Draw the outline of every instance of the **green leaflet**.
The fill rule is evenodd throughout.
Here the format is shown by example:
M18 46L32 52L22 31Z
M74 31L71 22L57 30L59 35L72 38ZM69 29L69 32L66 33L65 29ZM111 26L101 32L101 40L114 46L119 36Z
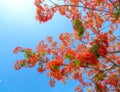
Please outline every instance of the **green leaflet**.
M84 28L81 26L78 30L78 36L82 36L84 33Z
M107 77L105 74L101 73L96 77L95 81L96 80L97 83L99 80L103 81L101 80L105 80L103 79Z
M21 67L25 67L23 66L27 65L21 62L19 63Z
M25 59L34 54L36 53L34 52L30 52L26 51L24 55L24 57Z
M72 57L71 55L66 55L66 57L65 58L69 60L73 58Z
M117 9L115 13L113 14L116 16L116 20L118 20L119 19L120 9Z
M100 56L98 52L99 46L100 45L95 45L97 44L93 45L90 49L90 52L93 52L96 56L98 59Z
M22 67L26 65L24 64L20 64Z
M53 71L54 70L58 70L59 68L59 66L53 65L52 66Z
M85 30L83 26L82 27L82 22L78 19L77 18L74 22L74 25L73 25L78 31L78 36L82 36L84 34Z
M46 52L42 52L42 56L45 56L46 54Z
M79 66L80 64L80 60L75 60L74 62L76 66Z

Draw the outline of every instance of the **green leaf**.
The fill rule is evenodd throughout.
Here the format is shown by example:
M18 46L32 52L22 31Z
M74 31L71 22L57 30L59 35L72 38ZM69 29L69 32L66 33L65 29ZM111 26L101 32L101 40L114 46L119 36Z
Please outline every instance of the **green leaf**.
M53 65L52 64L52 69L55 70L59 70L59 66Z
M120 9L117 9L115 13L113 14L116 16L116 20L118 20L119 19Z
M75 19L77 20L74 20L74 25L76 28L82 25L82 23L79 19Z
M97 83L99 80L98 76L95 80Z
M25 64L21 64L22 67L26 65Z
M73 58L72 57L71 55L66 55L66 57L65 58L69 60Z
M74 62L76 66L79 66L80 64L80 60L75 60Z
M26 64L20 63L20 64L23 68L25 65Z
M97 44L93 45L90 49L90 52L94 53L98 59L100 56L98 52L99 46L100 45L95 45Z
M46 52L42 52L42 56L45 56L46 54Z
M84 34L85 30L83 27L84 26L80 26L78 29L78 36L82 36Z
M84 34L85 30L83 26L82 27L82 22L78 19L77 18L74 22L74 25L73 25L78 31L78 36L82 36Z
M96 82L98 82L99 80L103 81L101 80L105 80L103 79L107 77L105 74L101 73L96 77Z

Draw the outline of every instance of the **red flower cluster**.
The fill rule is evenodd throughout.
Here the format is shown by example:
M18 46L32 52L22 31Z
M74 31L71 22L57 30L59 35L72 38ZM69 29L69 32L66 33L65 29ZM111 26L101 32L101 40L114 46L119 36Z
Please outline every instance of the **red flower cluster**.
M38 58L36 54L32 52L32 49L26 48L25 49L21 47L16 47L13 52L16 54L19 52L24 52L25 54L25 59L24 60L16 61L15 65L14 66L16 70L18 70L24 66L27 67L33 67L36 63L38 60Z
M28 60L29 66L27 67L33 67L36 63L38 60L37 56L35 55L37 54L32 54L32 55L28 57L27 62Z
M37 8L36 13L36 19L40 22L45 22L51 19L52 19L53 14L54 13L50 12L52 10L49 10L49 13L47 13L41 10L41 8Z
M76 51L75 53L75 51L71 49L67 49L64 55L66 59L73 59L75 56Z
M21 69L24 65L25 67L26 61L24 60L19 60L21 61L16 61L14 65L14 68L17 70Z
M61 59L55 59L51 61L46 64L46 68L50 69L50 71L55 71L59 70L60 66L63 65L63 60Z
M115 73L110 73L110 76L108 77L109 78L104 80L104 84L107 85L107 84L115 87L115 91L113 92L119 92L118 89L119 91L119 87L120 77L118 75L117 77Z
M90 49L91 52L95 53L97 57L102 56L102 57L106 57L108 53L108 49L107 51L108 47L108 34L106 33L100 33L102 34L98 34L96 38L92 44L92 47Z
M35 65L38 60L37 56L34 54L29 56L27 56L29 57L23 60L17 61L16 62L14 66L15 69L18 70L25 66L26 67L31 67L35 66Z
M16 54L19 52L31 53L32 51L33 50L29 48L25 48L25 49L21 47L17 46L19 47L17 47L12 51Z
M99 62L96 57L95 54L89 51L85 51L87 52L79 52L77 55L76 59L79 60L80 60L80 66L86 66L86 64L93 65L95 65Z
M108 34L107 33L103 33L98 35L97 36L98 40L99 38L99 43L100 45L98 51L98 52L102 57L106 57L108 53L107 49L108 47Z
M23 48L18 46L19 47L17 47L12 51L16 54L21 51L23 50Z
M105 45L103 46L108 47L108 34L106 33L102 33L97 35L97 40L100 45Z
M102 45L102 46L99 47L98 52L102 57L106 57L108 53L108 52L106 47Z
M55 85L55 80L51 79L50 78L49 85L52 87L56 86Z
M49 7L48 6L44 6L43 4L43 6L39 4L44 1L42 0L35 0L35 3L34 3L37 8L36 11L36 19L40 22L45 22L51 19L52 19L52 17L54 13L55 11L56 13L56 9L55 8L49 9Z
M70 33L67 32L63 34L62 32L59 37L59 38L62 42L63 45L66 46L70 45L70 41L73 35Z
M44 68L38 67L38 72L42 73L47 69Z
M60 66L61 66L65 65L63 64L63 60L60 58L56 59L55 59L47 63L46 66L47 69L50 69L50 71L48 75L49 76L50 76L57 79L57 80L61 80L63 78L63 74L61 69L60 71Z

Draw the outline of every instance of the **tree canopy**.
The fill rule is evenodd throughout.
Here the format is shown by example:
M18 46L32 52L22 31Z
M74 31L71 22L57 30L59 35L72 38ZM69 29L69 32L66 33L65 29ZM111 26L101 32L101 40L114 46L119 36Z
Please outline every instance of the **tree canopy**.
M36 20L42 23L49 21L53 17L56 12L58 12L63 16L64 16L70 20L72 24L73 28L73 32L69 33L68 32L62 33L60 34L59 38L61 42L58 42L53 39L53 37L49 36L44 40L40 41L38 45L37 44L36 49L34 52L32 49L28 48L17 47L13 50L16 55L18 52L23 52L25 57L25 58L21 60L17 60L14 66L17 71L23 67L24 67L28 68L33 67L37 64L39 65L38 70L38 72L42 73L46 71L48 76L50 77L50 81L49 83L51 87L54 87L55 83L55 81L60 80L65 84L66 84L66 80L70 79L79 81L81 85L76 85L75 91L78 92L82 92L83 88L83 87L87 87L87 91L90 92L120 92L120 37L120 33L119 29L120 19L120 0L58 0L54 1L50 0L35 0L36 12ZM86 82L84 79L84 74L86 75L89 81Z

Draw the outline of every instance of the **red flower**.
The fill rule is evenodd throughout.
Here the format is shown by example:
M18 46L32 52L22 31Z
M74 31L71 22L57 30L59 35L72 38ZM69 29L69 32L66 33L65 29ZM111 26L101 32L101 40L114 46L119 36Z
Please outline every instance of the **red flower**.
M55 85L55 80L51 79L50 78L49 85L52 87L56 86Z
M21 69L21 64L20 66L19 61L16 61L14 65L14 68L17 70Z
M75 56L75 51L71 49L67 49L64 55L66 59L73 59Z
M64 65L63 62L62 58L58 57L60 58L55 59L51 61L46 64L46 68L50 70L49 75L50 76L53 78L56 78L58 80L62 80L63 76L63 72L64 71L60 70L60 66L63 66Z
M17 47L12 51L16 54L22 50L23 50L23 48L18 46L19 47Z
M17 70L21 69L24 65L25 67L26 61L27 60L19 60L21 61L16 61L14 65L14 68Z
M90 64L94 64L94 65L98 63L99 61L97 59L95 54L91 52L86 52L85 55L85 61Z
M52 71L54 71L58 70L61 65L63 65L63 63L62 59L55 59L51 61L46 64L46 68L48 68Z
M101 43L103 43L101 44L107 47L108 47L108 34L106 33L102 33L97 35L97 39L99 39L98 42Z
M77 55L76 59L80 60L80 65L83 66L87 64L91 64L94 65L98 63L99 61L97 59L95 54L91 52L87 51L85 52L79 52Z
M38 67L38 72L42 73L43 72L45 71L45 68Z
M108 53L108 52L106 47L102 45L102 46L99 47L98 52L102 57L106 57Z
M34 66L35 64L38 60L37 56L35 55L37 54L35 54L31 55L28 59L29 63Z

